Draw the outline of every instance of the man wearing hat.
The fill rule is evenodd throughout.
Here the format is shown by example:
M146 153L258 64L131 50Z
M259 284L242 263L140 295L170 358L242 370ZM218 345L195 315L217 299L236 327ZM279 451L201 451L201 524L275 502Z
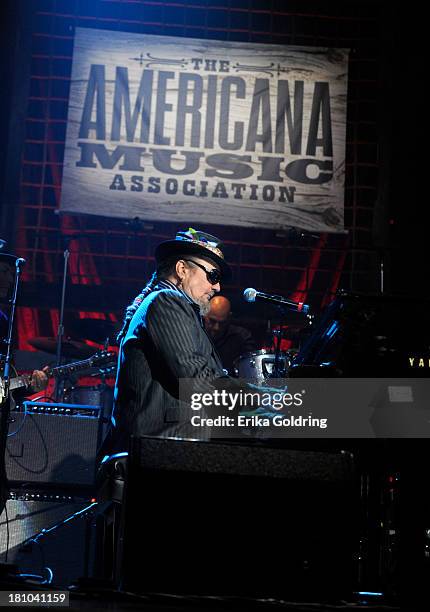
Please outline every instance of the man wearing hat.
M186 232L178 232L175 239L159 244L155 251L156 269L150 281L127 309L123 327L118 337L121 342L115 391L115 407L113 417L115 448L126 448L129 434L159 436L196 437L196 428L190 424L190 418L194 414L188 404L179 400L179 379L193 379L193 391L206 392L216 380L225 377L221 362L211 341L204 328L202 317L209 311L211 298L220 290L220 283L230 276L230 269L224 258L219 240L209 234L189 228Z

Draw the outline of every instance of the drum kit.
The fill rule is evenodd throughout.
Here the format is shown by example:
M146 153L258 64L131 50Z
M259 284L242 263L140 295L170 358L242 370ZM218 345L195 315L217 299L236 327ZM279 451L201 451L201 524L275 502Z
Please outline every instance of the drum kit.
M287 378L291 366L298 351L297 346L305 334L303 326L279 325L271 329L271 346L239 356L234 363L234 376L251 381L258 385L273 384L274 380ZM69 327L75 339L68 337L62 341L62 353L67 359L84 360L93 356L97 349L83 341L87 340L102 345L107 349L109 345L114 344L117 328L113 322L103 319L83 318L74 321ZM96 376L101 378L101 384L90 386L77 385L73 378L65 379L59 400L67 403L93 405L112 404L112 387L107 383L107 379L115 377L117 361L113 359L109 364L103 363L103 367L93 366L90 371L80 374L87 376ZM36 337L28 341L30 345L39 350L52 354L56 353L57 339L53 337Z
M234 376L252 381L260 385L267 384L269 379L286 378L298 349L294 347L303 335L303 327L286 325L271 329L272 346L242 355L234 361ZM83 318L71 323L70 330L76 339L68 337L62 341L62 352L65 358L72 359L85 360L94 355L97 349L82 340L89 340L95 343L106 346L113 344L117 329L115 324L108 320L101 319ZM63 400L68 403L75 403L92 405L99 402L101 396L107 396L105 379L115 375L116 369L116 360L108 364L104 364L102 368L94 367L89 376L101 376L103 381L102 385L85 387L71 385L65 386ZM30 345L37 349L55 355L57 344L57 339L53 337L36 337L28 341Z
M279 329L272 329L273 345L269 348L265 348L242 355L234 361L234 376L251 381L258 385L273 384L274 380L288 378L288 372L298 351L293 347L286 348L297 340L302 328L294 328L280 325ZM105 359L101 366L97 366L97 359L92 367L86 371L82 371L81 375L88 377L97 377L102 380L100 384L87 386L77 384L74 376L64 379L59 400L66 403L104 406L107 411L112 408L113 395L112 390L112 385L108 383L108 378L113 379L116 372L116 358L106 364ZM67 338L62 342L62 353L69 360L86 360L94 355L97 349L85 343L84 339L106 346L114 343L114 338L116 334L116 327L114 323L108 320L86 318L75 321L69 328L77 339ZM49 337L36 337L28 341L30 345L39 350L51 354L56 354L57 339Z
M269 348L265 348L239 356L234 363L234 376L247 380L257 385L261 386L268 385L273 386L276 379L283 379L288 378L290 368L299 349L294 347L294 345L298 346L302 338L305 334L305 328L302 326L281 325L271 329L272 344Z
M271 378L286 378L293 358L291 351L280 352L277 360L276 356L276 352L272 352L266 349L261 350L244 354L236 359L234 371L236 377L251 381L255 384L260 385L266 385Z

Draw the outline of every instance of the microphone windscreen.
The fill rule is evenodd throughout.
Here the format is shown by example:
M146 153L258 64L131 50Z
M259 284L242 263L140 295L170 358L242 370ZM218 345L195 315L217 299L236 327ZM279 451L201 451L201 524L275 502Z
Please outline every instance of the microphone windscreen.
M246 288L243 294L244 299L248 302L255 302L257 291L253 288Z

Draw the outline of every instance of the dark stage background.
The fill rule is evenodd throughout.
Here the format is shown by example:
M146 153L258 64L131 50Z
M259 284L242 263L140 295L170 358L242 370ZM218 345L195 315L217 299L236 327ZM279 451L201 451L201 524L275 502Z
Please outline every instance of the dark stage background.
M76 318L87 316L120 320L123 309L152 272L154 246L180 229L173 223L147 223L55 214L59 207L74 29L79 26L165 35L254 42L350 48L347 120L345 209L346 235L310 234L218 226L202 228L225 239L227 257L234 269L233 279L223 292L233 300L234 314L252 329L263 343L266 310L245 304L240 295L247 286L309 302L316 312L326 306L338 288L363 292L380 291L380 263L385 262L385 291L417 296L430 294L421 274L425 261L424 201L419 198L419 186L426 162L414 158L422 128L418 102L424 89L420 79L419 14L411 2L401 11L393 3L373 1L199 0L170 1L122 0L19 0L2 3L1 74L2 79L0 170L1 236L9 241L7 250L27 259L19 296L17 348L31 349L26 340L33 336L56 336L66 236L79 236L71 241L70 275L66 303L66 336Z

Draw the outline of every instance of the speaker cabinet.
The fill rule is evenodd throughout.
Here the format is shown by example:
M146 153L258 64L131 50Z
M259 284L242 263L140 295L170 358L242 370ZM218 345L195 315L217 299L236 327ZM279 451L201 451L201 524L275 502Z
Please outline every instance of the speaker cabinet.
M123 525L122 588L136 592L164 592L259 597L302 598L329 596L345 597L351 594L354 547L358 544L357 529L358 502L353 459L349 453L309 451L253 445L140 438L132 440Z
M6 508L0 516L0 551L3 561L17 565L21 574L32 574L48 579L52 576L52 583L57 586L66 587L81 577L87 575L91 554L91 543L89 523L92 517L79 514L73 519L74 515L89 506L89 502L51 501L40 501L24 499L7 499ZM64 523L67 518L71 519Z
M95 480L97 452L101 441L99 409L95 407L66 404L47 404L25 401L26 411L15 411L11 413L12 422L9 427L9 435L7 441L5 459L8 480L24 485L31 484L47 484L57 486L92 486Z

